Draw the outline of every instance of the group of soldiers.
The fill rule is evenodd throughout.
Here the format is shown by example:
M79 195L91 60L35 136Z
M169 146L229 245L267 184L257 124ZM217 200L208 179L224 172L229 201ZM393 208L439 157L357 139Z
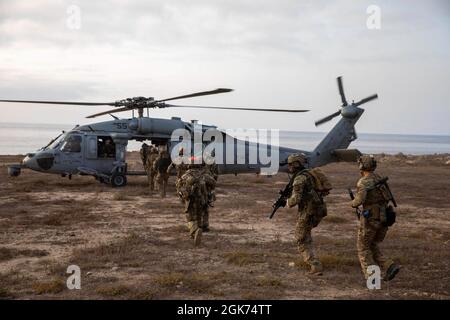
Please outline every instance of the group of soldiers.
M165 197L167 185L170 173L169 174L168 169L171 164L171 158L166 145L157 146L151 145L150 146L143 142L140 152L141 159L145 170L147 174L150 191L153 192L156 188L160 193L161 197Z
M388 185L379 183L382 178L374 172L377 164L373 156L364 155L359 158L358 163L361 176L357 184L357 192L350 205L354 208L363 207L359 217L359 226L357 238L357 251L362 271L366 279L370 276L368 267L374 265L379 267L384 273L384 280L389 281L393 279L400 270L400 266L384 256L380 250L379 245L385 238L389 225L386 221L386 216L390 208L386 189ZM326 204L324 200L326 193L316 192L314 179L310 173L312 169L307 169L307 157L303 154L296 154L288 156L288 169L292 176L292 191L286 202L289 207L298 206L298 217L295 232L295 236L299 251L305 261L310 267L310 272L315 275L321 275L323 271L322 264L315 254L312 243L311 230L319 224L321 219L326 215Z
M209 232L209 208L215 200L215 189L218 176L218 167L214 162L201 160L196 162L194 156L187 161L172 162L166 146L155 147L143 144L141 151L141 156L149 179L150 189L154 190L155 178L162 197L166 195L167 181L172 170L176 169L177 174L176 185L177 194L184 204L184 211L190 235L194 242L197 247L201 242L202 232ZM361 177L358 182L356 194L350 205L353 209L362 206L362 210L357 209L359 222L357 241L357 251L362 271L367 280L370 275L367 267L375 265L384 271L384 280L389 281L393 279L400 270L400 266L384 256L380 250L379 245L384 239L390 225L386 223L386 216L389 211L389 203L390 199L386 194L387 183L379 183L383 179L374 172L377 164L373 156L365 155L360 157L358 161ZM288 196L284 198L282 206L298 207L298 216L295 231L295 237L298 249L304 261L309 265L311 275L322 275L323 267L313 248L311 232L327 214L327 208L325 199L331 188L321 185L320 180L327 185L328 179L319 169L308 169L306 154L291 154L288 158L288 170L291 175L289 184L291 188ZM183 150L179 149L179 157L183 157Z
M144 143L140 151L142 161L147 174L151 192L155 189L155 181L162 198L166 196L166 190L169 177L174 169L176 170L176 186L177 194L184 205L184 211L190 235L194 242L195 247L200 245L203 232L209 232L209 207L212 207L215 200L215 192L216 182L218 178L218 167L211 156L207 156L206 159L195 159L195 157L188 158L184 157L184 150L181 148L178 153L178 161L172 162L168 149L165 145L157 147L148 145Z

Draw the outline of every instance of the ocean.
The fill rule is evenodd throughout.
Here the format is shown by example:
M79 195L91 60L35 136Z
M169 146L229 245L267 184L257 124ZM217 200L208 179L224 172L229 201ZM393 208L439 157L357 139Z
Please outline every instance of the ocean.
M444 153L450 153L450 136L426 135L381 134L358 133L358 139L352 143L350 147L359 149L362 153L379 153L394 154L401 153L414 155ZM24 154L35 151L44 146L53 138L60 134L62 130L70 130L74 126L65 124L35 124L13 123L0 123L0 155L9 155ZM314 132L280 131L279 133L280 141L279 145L308 151L313 150L318 143L322 140L326 133ZM139 150L141 143L134 141L130 141L128 148L129 151Z

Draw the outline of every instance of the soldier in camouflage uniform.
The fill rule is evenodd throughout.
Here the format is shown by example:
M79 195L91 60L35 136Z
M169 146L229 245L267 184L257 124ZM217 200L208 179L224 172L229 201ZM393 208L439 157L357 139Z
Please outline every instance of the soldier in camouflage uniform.
M155 161L158 156L158 151L156 147L152 145L148 148L148 153L147 153L145 169L147 174L149 186L150 186L150 191L154 190L155 183L155 179L157 172L153 167Z
M194 245L196 246L200 245L202 234L205 230L205 213L215 198L211 193L215 186L215 181L209 171L210 170L205 170L205 166L203 162L202 164L189 164L186 172L177 182L177 190L180 197L183 201L185 205L185 213L190 235L194 240Z
M140 150L140 155L143 166L145 171L147 171L147 167L146 169L147 163L147 159L149 150L149 146L145 143L143 143Z
M162 198L166 197L166 189L169 177L167 170L171 162L170 156L167 150L166 146L160 146L159 153L155 160L153 164L153 169L156 173L156 181L158 184L158 189Z
M361 177L357 183L357 192L354 199L351 204L354 209L361 205L363 206L363 211L360 215L360 223L358 231L357 244L358 255L362 271L367 279L368 277L367 268L371 265L378 265L385 274L384 280L391 281L399 271L400 267L394 263L391 259L384 257L379 248L379 245L385 238L388 228L385 224L386 210L389 198L386 195L386 190L382 185L378 188L372 188L382 178L374 172L377 165L376 161L373 156L365 155L360 157L358 161Z
M293 174L292 191L290 196L287 200L287 205L290 207L298 206L298 218L295 232L295 236L299 251L302 256L304 261L310 266L310 273L316 275L321 275L324 270L320 261L316 256L313 248L311 232L313 228L317 226L320 221L319 217L326 215L326 212L317 212L320 210L326 210L326 206L322 198L320 206L313 196L313 182L305 167L308 158L303 154L293 154L288 157L288 171Z
M205 156L205 166L206 174L209 174L215 181L215 183L212 183L208 184L208 193L210 197L210 203L214 202L216 200L215 195L215 189L218 178L219 173L218 166L215 161L215 159L212 154L207 153ZM208 232L210 231L209 226L209 206L207 206L204 211L203 214L203 220L202 228L203 232Z

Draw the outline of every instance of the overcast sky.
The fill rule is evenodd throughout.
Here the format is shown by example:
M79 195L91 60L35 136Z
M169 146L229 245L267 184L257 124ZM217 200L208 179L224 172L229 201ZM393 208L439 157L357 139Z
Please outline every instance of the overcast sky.
M0 0L0 97L4 99L45 99L85 101L111 101L134 96L152 96L158 98L223 87L236 89L232 93L176 101L180 104L243 107L311 108L309 113L297 114L169 109L151 111L154 117L180 116L185 120L197 119L224 128L273 128L304 131L328 131L336 120L315 129L314 120L337 111L340 101L335 78L342 74L348 100L358 100L376 92L380 98L363 106L366 111L357 126L358 132L425 134L450 134L450 4L449 0L435 1L319 1L277 0L129 1ZM0 122L21 122L81 124L93 121L83 117L107 108L33 105L13 105L2 103ZM368 29L366 22L370 15L366 10L371 4L380 7L380 29ZM77 20L71 5L80 9L80 25ZM109 120L111 116L102 116L98 120Z

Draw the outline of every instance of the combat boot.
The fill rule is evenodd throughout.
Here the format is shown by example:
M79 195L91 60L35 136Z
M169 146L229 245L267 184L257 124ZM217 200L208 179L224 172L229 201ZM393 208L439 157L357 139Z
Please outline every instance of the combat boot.
M310 264L310 274L319 276L323 274L323 268L321 263L319 262L321 261L315 261Z
M400 270L401 269L400 266L399 266L395 264L391 264L386 272L384 279L384 281L390 281L395 278L395 277Z
M194 236L194 244L196 247L200 245L202 236L202 228L199 228L195 231Z

